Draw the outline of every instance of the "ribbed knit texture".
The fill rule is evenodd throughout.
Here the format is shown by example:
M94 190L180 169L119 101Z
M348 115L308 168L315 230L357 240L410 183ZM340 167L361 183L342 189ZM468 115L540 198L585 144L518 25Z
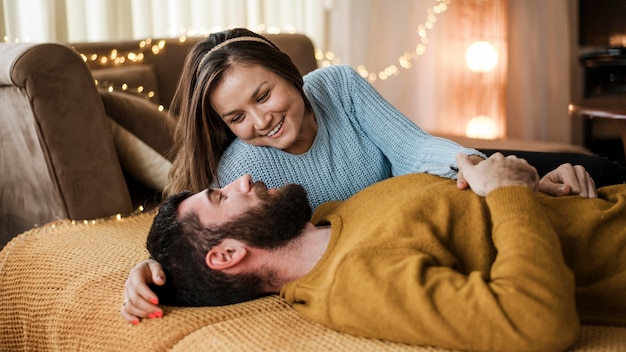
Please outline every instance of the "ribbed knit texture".
M413 351L426 352L445 351L439 348L417 347L356 337L331 330L302 317L276 296L225 307L186 308L164 307L165 316L160 319L144 321L136 327L122 319L119 311L123 297L123 287L129 271L137 262L147 257L145 238L153 217L152 212L121 219L105 219L85 223L66 220L48 224L17 236L0 251L0 352L44 351L186 351ZM626 345L626 328L614 327L584 326L580 342L573 351L620 352Z
M449 166L455 166L455 157L458 152L483 155L476 150L463 148L454 142L427 134L388 102L363 78L349 66L337 65L318 69L304 77L304 90L313 106L318 127L318 131L310 151L300 155L293 155L273 148L253 146L236 139L223 155L218 171L221 184L225 185L245 173L251 174L254 180L262 180L270 187L279 187L287 183L302 184L309 193L309 201L313 209L323 202L334 200L344 200L365 187L389 177L415 172L424 172L450 178L456 178L456 174Z
M313 269L305 276L284 286L281 294L298 312L330 328L360 336L414 344L431 344L454 349L496 351L554 351L566 349L575 342L579 331L579 316L587 323L626 325L626 301L622 298L626 288L626 186L602 189L597 200L575 196L558 198L539 195L524 187L504 187L491 192L487 198L479 197L470 190L459 191L453 181L430 175L416 174L396 177L375 184L344 202L335 202L321 205L312 218L315 224L332 225L332 234L325 253Z

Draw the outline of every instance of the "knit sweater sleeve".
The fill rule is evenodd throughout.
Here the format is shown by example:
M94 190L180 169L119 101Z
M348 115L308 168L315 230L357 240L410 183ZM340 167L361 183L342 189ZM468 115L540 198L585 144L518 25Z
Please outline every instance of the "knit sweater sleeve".
M404 248L359 248L346 257L333 277L332 292L328 292L328 311L318 316L334 329L358 335L413 344L424 344L462 350L514 351L519 350L551 351L564 350L576 341L579 327L574 298L574 278L563 260L557 235L531 191L522 187L508 187L494 191L486 198L493 220L493 241L498 252L487 278L479 272L462 273L440 262L436 255ZM355 277L362 277L363 281L355 282Z
M342 106L355 128L368 137L382 152L390 162L393 176L411 173L424 172L450 178L456 178L456 173L450 166L456 166L455 159L456 154L460 152L470 155L479 155L484 157L483 153L473 149L463 147L452 141L430 135L420 128L380 95L368 82L349 66L343 65L336 65L317 71L306 81L317 96L329 101L321 101L320 104L337 105Z

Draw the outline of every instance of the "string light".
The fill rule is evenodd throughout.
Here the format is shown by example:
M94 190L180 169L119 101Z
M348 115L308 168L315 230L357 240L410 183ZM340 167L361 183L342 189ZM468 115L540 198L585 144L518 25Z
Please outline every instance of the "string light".
M393 76L398 76L402 68L407 70L412 68L412 61L416 60L425 54L427 45L429 44L428 32L434 28L434 25L437 21L437 16L445 12L450 4L452 0L436 0L437 4L431 8L427 9L427 17L425 22L417 25L417 35L419 39L415 46L414 50L406 52L399 56L396 63L390 64L377 72L373 72L363 65L357 65L356 69L362 77L367 78L371 83L378 79L385 80ZM331 52L324 53L320 50L316 50L316 58L322 67L325 67L334 64L339 64L341 61Z
M370 71L365 65L357 65L356 69L362 77L367 78L371 83L378 79L385 80L393 76L398 76L402 69L408 70L412 68L413 61L418 59L425 54L427 45L429 44L428 32L434 28L438 16L446 11L452 0L436 0L437 4L426 10L426 20L418 25L416 32L418 39L414 49L406 52L399 56L396 63L390 64L377 72ZM88 54L80 53L84 61L100 62L103 65L108 65L112 60L114 65L121 65L127 62L135 63L142 62L147 52L157 56L164 48L166 43L162 40L153 46L150 38L149 38L140 42L138 50L121 53L116 49L111 50L109 55ZM331 51L323 52L317 48L314 53L320 67L324 67L341 63L341 60ZM277 27L269 27L263 24L259 24L256 29L257 32L275 34L281 33L281 29ZM178 42L185 42L187 39L187 34L179 35ZM288 27L285 31L288 33L295 33L295 28ZM155 92L149 92L145 95L150 99L154 96ZM128 87L126 86L121 90L128 91ZM107 88L116 89L114 86L107 86ZM205 32L204 36L210 35ZM137 86L137 92L142 93L140 92Z
M392 63L377 72L370 70L364 65L357 65L356 69L362 77L366 78L371 82L378 80L385 80L393 76L398 76L402 69L408 70L412 68L413 62L425 54L429 41L428 32L433 29L439 15L446 11L452 0L434 0L438 3L426 11L426 20L417 26L416 34L418 39L414 49L405 52L399 56L396 63ZM108 54L88 53L79 53L85 63L99 64L104 67L141 63L147 55L159 55L166 46L166 40L161 40L156 43L152 43L152 38L147 38L138 43L138 49L122 52L114 47ZM144 86L130 87L127 82L117 86L109 82L95 80L95 85L110 92L118 90L128 93L136 93L150 100L156 95L154 91L145 91ZM315 56L319 66L324 67L342 62L332 51L323 52L316 48ZM259 33L277 34L282 32L280 28L259 24L255 30ZM190 31L177 37L180 43L185 42L188 35L196 34L196 31ZM296 33L295 28L289 27L283 31L287 33ZM4 41L8 43L9 37L4 35ZM159 110L163 111L164 107L159 104ZM203 31L205 37L211 32ZM20 42L17 37L14 42ZM214 29L214 31L222 29Z
M125 216L119 213L109 217L94 219L89 220L89 219L80 220L72 219L69 223L74 226L79 225L94 225L102 221L112 220L117 221L121 221L125 219L145 212L145 208L141 205L130 214ZM53 228L57 226L53 223L50 224ZM38 228L38 225L33 226Z

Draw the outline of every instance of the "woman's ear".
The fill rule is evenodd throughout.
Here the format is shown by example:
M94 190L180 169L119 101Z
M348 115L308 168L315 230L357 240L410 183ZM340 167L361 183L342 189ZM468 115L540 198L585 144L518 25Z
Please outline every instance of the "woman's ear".
M212 248L207 254L205 259L208 267L213 270L223 271L224 270L234 268L247 256L248 252L247 247L240 241L233 239L229 239L227 238Z

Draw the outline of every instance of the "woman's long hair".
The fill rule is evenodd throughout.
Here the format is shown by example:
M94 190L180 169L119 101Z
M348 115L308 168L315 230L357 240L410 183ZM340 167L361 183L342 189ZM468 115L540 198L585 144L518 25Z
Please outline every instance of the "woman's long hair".
M226 149L236 137L212 107L209 98L210 94L223 79L224 72L235 63L242 63L260 65L292 83L301 94L307 111L312 112L312 107L303 90L303 78L289 56L264 37L246 29L238 28L212 34L206 39L196 44L187 56L170 109L170 114L177 121L173 151L175 157L169 174L170 182L165 188L164 197L186 190L197 192L209 187L212 183L219 184L217 169L220 158ZM244 36L263 38L265 42L243 40L230 43L212 52L212 48L228 39Z

